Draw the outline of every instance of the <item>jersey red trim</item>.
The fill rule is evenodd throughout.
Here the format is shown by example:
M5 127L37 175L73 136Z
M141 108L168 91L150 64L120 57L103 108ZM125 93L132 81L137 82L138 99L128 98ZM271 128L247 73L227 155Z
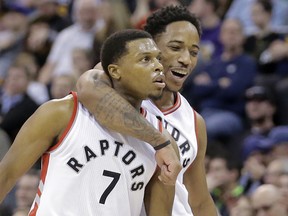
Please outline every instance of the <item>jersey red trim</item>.
M67 134L70 130L75 119L78 108L78 99L77 94L78 93L74 92L69 93L73 95L74 104L73 111L73 112L68 124L64 132L61 136L59 140L55 145L48 149L48 152L51 151L55 150L59 145L60 147L60 145L66 136Z
M195 131L196 139L197 153L195 157L196 160L197 157L199 148L198 143L198 135L197 130L198 132L197 128L198 126L197 121L197 117L196 119L197 114L195 110L191 107L192 111L193 111L194 119ZM193 163L195 160L189 165L189 166L186 170L186 171L190 169L191 168Z
M35 198L35 201L33 209L30 211L29 216L36 216L36 215L38 208L39 203L37 202L40 200L42 193L40 186L41 187L42 187L41 184L43 185L45 182L45 181L47 174L48 167L50 156L50 154L49 153L45 153L42 157L41 173L40 178L40 183L38 187L36 196L40 197L38 198L40 199Z
M147 113L146 109L145 109L141 107L140 108L140 114L144 117L148 116L147 115Z
M44 185L47 174L50 157L50 153L49 152L54 150L61 145L62 142L71 128L73 123L75 119L78 108L78 101L77 94L78 93L74 92L69 93L73 95L74 104L73 108L73 112L68 124L64 132L61 136L59 140L55 145L48 149L46 153L42 156L41 172L40 179L40 185L42 182L42 185ZM36 200L33 209L30 211L29 216L35 216L37 212L39 203L37 203L37 198ZM39 195L39 201L41 198L42 192L40 187L42 187L39 185L37 192L38 197Z
M163 114L166 115L167 115L177 110L181 105L181 98L179 94L180 93L177 93L176 98L176 100L173 106L167 109L160 109Z

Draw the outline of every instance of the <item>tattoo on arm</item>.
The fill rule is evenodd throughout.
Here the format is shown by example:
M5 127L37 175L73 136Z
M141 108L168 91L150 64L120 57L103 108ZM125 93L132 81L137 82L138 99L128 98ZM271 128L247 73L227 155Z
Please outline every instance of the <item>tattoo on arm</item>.
M136 109L120 96L115 94L116 93L112 91L105 94L105 96L100 99L94 108L95 114L98 120L105 126L115 131L129 135L144 141L150 143L153 147L165 141L165 137L163 138L162 134L155 128L142 116L140 114Z

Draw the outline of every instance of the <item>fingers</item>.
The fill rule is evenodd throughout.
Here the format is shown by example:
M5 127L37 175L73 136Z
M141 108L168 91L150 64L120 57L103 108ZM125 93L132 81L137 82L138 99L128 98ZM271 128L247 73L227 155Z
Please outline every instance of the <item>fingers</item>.
M171 164L168 166L164 164L164 165L161 166L161 173L158 177L160 181L166 185L175 185L175 183L177 179L177 177L181 169L182 168L177 165L179 164L174 164L177 166L174 166Z

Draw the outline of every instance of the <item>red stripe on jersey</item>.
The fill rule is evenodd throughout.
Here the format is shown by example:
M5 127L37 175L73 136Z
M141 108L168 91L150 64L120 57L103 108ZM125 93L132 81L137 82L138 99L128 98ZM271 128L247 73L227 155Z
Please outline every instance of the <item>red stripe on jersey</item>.
M191 107L192 110L194 115L194 122L195 128L196 142L197 149L199 149L198 144L198 135L197 130L198 132L197 128L198 124L197 123L197 115L196 117L197 114L195 110ZM193 163L191 163L187 169L186 171L191 168ZM197 158L197 155L196 156Z
M144 117L148 116L147 115L147 111L141 107L140 110L140 114Z
M45 153L42 157L41 173L40 179L44 185L46 177L49 163L50 158L50 154L49 153Z
M173 112L179 108L181 104L181 99L179 93L177 93L176 98L176 100L173 106L167 109L161 109L162 113L165 115L167 115Z
M40 183L41 181L43 185L44 183L46 178L48 167L50 156L50 154L49 153L45 153L42 157L41 172L40 179ZM39 187L41 186L39 185L38 187L37 194L39 197L39 199L37 200L36 198L35 201L34 206L32 210L30 211L29 216L35 216L37 212L38 208L38 203L36 202L40 200L42 193L41 189Z
M29 216L36 216L36 214L38 209L38 205L39 204L35 203L34 208L30 211Z
M56 149L62 142L71 128L73 123L75 119L78 108L78 102L77 93L75 92L71 92L71 93L73 96L74 103L73 112L68 124L64 132L61 136L59 140L55 145L48 149L48 151L52 151Z

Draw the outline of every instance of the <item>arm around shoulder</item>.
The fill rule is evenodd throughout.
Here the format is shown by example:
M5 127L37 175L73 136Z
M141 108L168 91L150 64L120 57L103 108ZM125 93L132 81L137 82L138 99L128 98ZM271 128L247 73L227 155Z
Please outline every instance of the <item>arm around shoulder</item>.
M149 143L154 147L167 141L167 138L163 135L155 128L127 101L122 97L111 87L111 83L108 77L103 71L97 69L93 69L84 73L77 81L77 88L79 100L94 116L101 125L111 130L127 135L131 136Z

